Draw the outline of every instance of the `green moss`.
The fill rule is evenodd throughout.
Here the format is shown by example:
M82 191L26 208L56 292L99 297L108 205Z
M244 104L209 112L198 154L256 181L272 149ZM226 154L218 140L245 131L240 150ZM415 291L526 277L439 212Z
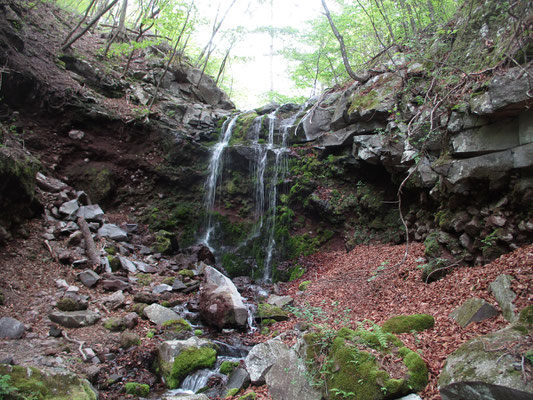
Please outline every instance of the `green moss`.
M284 310L279 307L274 306L266 303L259 303L256 314L256 318L263 320L264 319L272 319L278 321L287 320L289 316L289 312Z
M306 272L304 267L300 265L296 265L291 271L290 278L289 276L289 281L293 281L298 279L302 277L305 273Z
M32 367L28 367L4 365L0 365L0 376L9 376L9 387L17 389L15 398L8 395L7 399L57 400L97 400L96 395L87 382L72 374L49 374Z
M3 293L0 289L0 306L3 305L4 305L5 298Z
M518 321L524 324L533 325L533 306L527 306L520 312Z
M238 398L240 399L237 400L255 400L257 396L255 392L252 391Z
M193 330L192 329L191 325L186 320L182 319L176 319L178 320L173 320L165 321L162 326L163 328L167 329L171 329L176 332L189 331Z
M174 234L165 230L160 230L155 233L155 243L153 247L154 252L164 254L172 254L173 250L177 247L173 240L176 236Z
M428 257L438 257L441 255L442 251L438 241L438 232L431 232L426 238L424 242L425 250L424 249L424 254Z
M441 210L435 214L434 220L440 228L444 230L449 231L452 229L453 215L452 211L448 209L443 209L445 210Z
M239 391L241 389L237 388L233 388L231 389L230 389L226 392L225 397L227 398L235 396Z
M131 347L140 345L141 343L140 337L135 333L133 332L123 332L120 337L120 347L126 349L127 349Z
M149 286L152 280L152 276L150 274L142 273L138 273L137 275L136 273L137 283L142 286Z
M198 348L193 347L184 349L177 357L176 355L169 374L167 378L167 386L171 389L177 388L181 382L187 375L196 370L202 368L212 368L216 361L216 350L210 347L202 347Z
M265 319L261 320L261 326L268 326L273 324L276 323L276 320L272 319Z
M113 332L117 332L122 331L126 329L126 327L122 318L110 318L103 322L103 324L104 328Z
M387 320L382 326L383 332L398 333L404 333L414 331L420 332L424 330L432 328L434 325L435 321L433 316L426 314L416 314L412 315L401 315L392 317Z
M312 281L304 281L299 284L298 289L301 291L306 291L309 286L311 282Z
M203 333L204 332L200 329L195 329L193 333L194 333L195 336L201 336Z
M116 255L117 250L116 249L114 246L108 246L110 247L106 247L105 252L106 250L107 254L112 256Z
M78 304L73 298L69 297L63 297L58 301L56 306L59 310L64 311L74 311L78 310Z
M146 384L143 384L135 382L127 382L124 387L125 392L128 394L141 397L145 397L149 394L150 390L150 386Z
M167 277L163 279L162 283L165 284L172 286L174 284L175 278L173 277Z
M220 373L226 375L228 375L232 373L240 364L239 362L225 361L220 365Z
M181 277L186 277L193 278L195 276L195 272L189 269L183 269L179 271L178 270L178 275L183 276Z
M108 255L107 257L110 267L113 272L118 271L121 267L120 259L117 257L113 257L115 256Z
M428 370L426 365L424 361L420 356L420 355L406 347L399 348L399 354L403 357L403 361L405 365L409 371L409 377L407 383L408 387L413 390L416 391L422 390L428 383Z
M144 318L144 310L148 305L149 304L141 303L134 303L131 307L132 310L140 316Z

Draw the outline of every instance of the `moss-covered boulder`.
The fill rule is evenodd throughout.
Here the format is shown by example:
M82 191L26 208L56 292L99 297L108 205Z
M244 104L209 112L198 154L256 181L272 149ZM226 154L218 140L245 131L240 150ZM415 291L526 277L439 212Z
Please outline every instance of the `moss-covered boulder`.
M279 307L265 303L260 303L258 306L257 311L255 316L256 320L268 320L283 321L289 319L289 312L284 310Z
M146 397L149 393L150 389L149 385L135 382L127 382L124 387L125 392L128 394L136 396Z
M66 371L58 372L49 372L32 367L15 366L0 364L0 376L9 376L5 381L8 386L13 390L12 394L1 398L10 399L28 399L51 400L96 400L98 396L97 393L87 380L81 379L76 375Z
M382 328L383 332L398 333L404 333L414 331L420 332L433 327L435 323L434 317L430 315L426 314L414 314L412 315L405 315L393 316L383 323Z
M158 350L158 360L159 372L164 380L168 388L173 389L177 388L185 377L196 370L202 368L208 368L213 367L216 361L216 352L214 344L210 341L198 338L194 336L186 340L181 341L179 340L166 341L162 343Z
M352 393L354 399L379 399L396 398L409 393L421 390L428 384L428 372L426 364L418 354L404 346L402 342L394 335L382 331L379 327L375 326L373 332L361 329L356 331L344 328L338 331L330 344L320 333L311 333L306 335L308 364L313 366L315 376L318 377L320 369L325 370L327 395L329 399L344 399L346 394ZM320 363L320 355L327 353L327 360ZM394 359L393 365L386 360Z
M513 399L526 399L533 398L533 382L529 380L524 380L521 366L527 353L533 351L530 338L532 333L531 325L518 324L493 333L475 338L464 344L448 357L439 378L438 383L443 400L457 400L461 399L478 400Z
M232 373L240 364L239 362L225 361L220 365L220 373L226 375L228 375Z

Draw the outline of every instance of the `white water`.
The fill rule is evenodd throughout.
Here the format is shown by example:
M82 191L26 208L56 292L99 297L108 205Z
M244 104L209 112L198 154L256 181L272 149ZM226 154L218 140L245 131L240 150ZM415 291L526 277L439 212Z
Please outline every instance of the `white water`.
M209 165L209 175L205 184L206 192L204 202L207 215L204 230L205 228L204 238L200 241L212 250L212 248L209 243L210 237L214 228L213 221L213 214L216 198L216 193L219 180L221 176L222 169L223 155L225 148L228 147L235 125L240 114L238 114L231 119L225 122L222 129L222 133L219 142L214 146Z

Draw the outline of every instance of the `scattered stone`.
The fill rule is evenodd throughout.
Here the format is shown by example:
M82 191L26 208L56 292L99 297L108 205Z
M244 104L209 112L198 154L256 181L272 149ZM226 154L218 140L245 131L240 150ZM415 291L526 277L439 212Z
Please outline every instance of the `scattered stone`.
M125 324L122 318L115 317L105 320L103 323L104 328L112 332L117 332L124 331L126 328Z
M145 273L153 273L157 272L157 269L154 267L141 261L134 260L136 261L133 261L136 267L140 272Z
M126 314L123 318L125 324L128 329L133 329L138 323L138 317L137 313L133 312L129 312L131 313Z
M163 325L167 321L180 319L180 316L172 310L155 303L150 305L144 309L144 313L149 320L155 324L159 325Z
M56 306L59 310L64 311L77 311L86 310L88 307L88 296L82 296L72 292L68 292L57 302Z
M73 268L78 269L80 269L86 267L89 261L87 258L84 258L73 261L72 264Z
M79 130L70 130L68 134L69 138L73 139L74 140L81 140L84 138L85 134L83 131Z
M90 288L96 285L101 278L100 277L97 273L92 270L86 270L78 274L78 278L85 286Z
M81 206L77 212L77 216L83 218L89 222L101 222L104 217L104 213L100 206L96 204L92 205Z
M246 369L242 368L236 368L231 374L226 385L228 389L245 389L249 386L250 382L250 377Z
M67 218L75 218L77 212L79 208L79 205L76 199L63 203L59 209L60 213L67 216Z
M173 287L169 285L165 284L161 284L156 286L155 286L152 291L153 294L159 294L167 292L171 292L173 289Z
M484 300L479 298L471 298L464 303L450 314L450 318L454 319L462 328L473 322L477 322L494 317L500 313L491 305Z
M117 309L123 306L125 301L125 297L122 290L118 290L112 294L101 299L100 300L101 303L105 305L108 309L113 310Z
M507 221L504 217L500 216L493 215L489 217L488 217L486 221L487 221L487 224L498 227L503 227L507 222Z
M104 279L106 280L102 280L102 285L103 289L109 291L128 290L130 287L129 283L124 281L120 279Z
M202 285L200 293L200 312L202 316L207 323L220 329L227 327L238 327L243 328L247 326L248 311L242 300L242 298L231 280L215 269L209 266L205 266L204 271L204 277L205 281Z
M93 325L101 319L100 315L95 312L87 310L82 311L62 312L61 311L55 312L49 315L50 320L63 326L69 328L78 328Z
M268 371L276 361L280 355L286 351L288 346L278 337L259 344L251 349L245 360L246 369L249 373L251 382L255 385L260 385L266 382L265 378Z
M172 286L172 290L175 291L182 291L188 288L187 287L180 279L175 279Z
M83 239L83 235L81 231L77 231L73 233L72 233L67 240L67 244L71 246L76 246L81 243L82 239Z
M509 275L502 274L497 277L495 281L490 284L490 289L499 305L502 310L503 316L506 320L510 322L514 322L516 318L515 311L514 313L515 307L513 302L517 296L511 289L511 283L513 278Z
M43 190L52 193L57 193L68 188L68 185L61 181L52 177L48 177L39 172L35 176L37 186Z
M132 261L127 258L120 256L118 256L118 258L123 269L133 274L137 272L137 269L135 265Z
M4 338L17 339L21 338L24 333L25 329L25 325L16 319L9 317L2 317L0 320L0 338Z
M268 304L281 308L285 307L284 306L292 304L294 300L291 296L283 296L273 295L275 294L268 296L267 302Z
M114 224L104 224L99 230L98 228L98 234L102 237L107 237L111 239L112 240L119 241L127 241L128 237L127 233L116 225Z
M50 327L49 332L49 336L52 337L61 337L62 335L62 330L58 328L55 324L51 324Z
M157 296L153 295L152 293L144 292L138 292L134 294L134 299L133 297L134 302L140 303L151 304L159 302Z

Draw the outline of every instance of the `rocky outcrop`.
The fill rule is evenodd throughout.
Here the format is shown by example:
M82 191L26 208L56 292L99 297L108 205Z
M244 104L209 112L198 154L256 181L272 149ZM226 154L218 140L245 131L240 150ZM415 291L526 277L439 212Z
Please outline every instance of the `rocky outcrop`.
M531 321L524 317L515 325L493 333L475 338L464 344L448 357L445 365L440 375L438 383L443 400L457 400L466 398L474 400L529 399L533 397L533 384L523 377L524 358L532 352L530 337Z
M235 327L242 328L247 327L248 311L244 304L241 296L232 281L214 268L209 266L204 266L204 279L200 292L200 311L203 318L207 323L220 329L227 327Z

